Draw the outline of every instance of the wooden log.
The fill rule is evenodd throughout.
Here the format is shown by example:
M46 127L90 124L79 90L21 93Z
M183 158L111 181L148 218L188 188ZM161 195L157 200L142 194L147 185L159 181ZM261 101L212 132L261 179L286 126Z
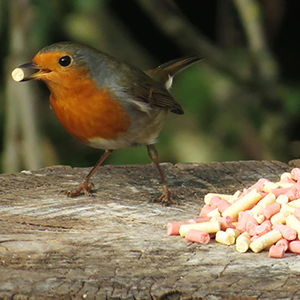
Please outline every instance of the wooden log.
M0 299L183 299L259 299L300 298L300 290L298 291L300 263L295 254L287 254L283 260L269 259L267 251L257 254L250 252L242 254L235 251L235 247L230 247L212 242L207 245L199 245L188 242L178 236L167 236L166 226L169 221L183 221L197 217L203 204L203 197L207 192L231 193L249 186L262 177L277 181L280 174L291 169L289 165L276 161L242 161L205 164L161 164L175 199L180 201L182 205L166 207L150 201L159 195L161 186L155 165L114 166L102 166L92 179L96 190L92 197L82 196L75 198L68 198L59 191L76 187L87 173L89 169L56 166L34 171L0 175Z

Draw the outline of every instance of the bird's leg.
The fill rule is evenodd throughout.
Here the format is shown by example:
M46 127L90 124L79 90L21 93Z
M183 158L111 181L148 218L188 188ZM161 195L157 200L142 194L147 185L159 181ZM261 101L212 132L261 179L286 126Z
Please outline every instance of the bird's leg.
M103 162L113 151L114 150L106 150L94 167L93 167L84 180L83 180L78 189L72 192L71 191L67 191L66 193L68 197L75 197L82 193L82 191L85 195L89 196L91 195L90 192L93 186L92 184L88 184L89 181L98 168Z
M179 204L171 198L171 195L166 183L164 176L158 161L158 154L156 149L154 145L152 143L151 145L147 145L148 153L150 157L155 164L159 172L163 186L163 189L162 194L160 198L154 200L154 202L162 202L162 204L166 206L170 204Z

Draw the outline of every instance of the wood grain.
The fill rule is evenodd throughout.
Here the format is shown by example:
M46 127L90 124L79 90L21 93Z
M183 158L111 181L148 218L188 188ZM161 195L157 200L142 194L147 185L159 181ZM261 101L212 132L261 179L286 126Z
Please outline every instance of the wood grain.
M202 164L162 164L170 189L182 205L166 207L150 201L159 195L160 187L159 177L154 165L114 166L102 166L92 180L96 190L92 197L82 196L71 200L59 191L76 187L89 170L62 166L56 166L34 171L0 175L0 299L177 299L299 299L300 269L300 256L293 254L287 254L284 259L270 259L267 252L256 254L249 252L242 254L237 253L234 248L212 242L207 245L196 245L176 236L167 237L166 226L169 221L182 221L197 217L203 204L203 196L209 192L232 193L239 189L249 186L262 177L275 181L280 174L291 169L289 165L276 161L243 161L233 162Z

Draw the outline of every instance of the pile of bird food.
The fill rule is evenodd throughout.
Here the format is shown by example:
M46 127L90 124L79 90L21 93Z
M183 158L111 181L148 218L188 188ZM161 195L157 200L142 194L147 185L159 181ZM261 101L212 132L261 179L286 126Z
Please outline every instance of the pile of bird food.
M257 253L263 250L269 250L269 257L280 258L284 257L286 250L295 253L300 253L300 168L295 168L289 173L283 173L280 178L280 182L273 182L264 178L259 179L256 183L242 192L238 190L234 195L216 194L210 193L205 196L204 200L205 204L201 211L198 219L192 219L186 222L169 222L167 231L168 235L179 235L186 238L189 241L207 245L212 237L218 242L227 245L235 244L237 252L244 253L250 248L253 252Z

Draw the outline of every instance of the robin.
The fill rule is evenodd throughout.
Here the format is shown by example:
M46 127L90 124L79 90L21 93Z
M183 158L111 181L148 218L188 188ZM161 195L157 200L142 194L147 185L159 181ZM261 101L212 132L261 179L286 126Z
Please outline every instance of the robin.
M167 115L169 111L176 114L184 114L183 109L173 98L169 92L174 75L201 59L194 56L173 60L162 65L157 68L143 72L137 68L86 45L69 42L59 42L44 48L36 54L31 63L23 64L13 71L12 76L17 81L25 81L34 79L44 81L50 91L50 102L52 109L58 120L67 131L74 137L85 144L92 147L105 150L103 155L82 182L77 190L65 192L70 197L75 197L83 193L89 196L92 186L88 182L97 169L114 149L144 145L147 147L149 156L155 164L162 180L163 188L162 195L157 201L167 205L175 202L171 196L158 161L158 154L154 145L157 141L157 137L163 126ZM36 73L26 76L24 72L26 68L37 69Z

